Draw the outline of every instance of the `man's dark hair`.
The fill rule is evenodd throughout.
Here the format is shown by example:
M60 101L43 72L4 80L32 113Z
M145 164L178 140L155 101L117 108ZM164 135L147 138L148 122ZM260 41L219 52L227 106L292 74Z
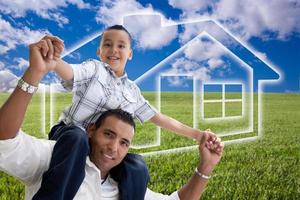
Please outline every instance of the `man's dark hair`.
M131 114L126 111L125 111L121 109L110 109L112 110L108 110L102 113L95 123L96 128L98 129L103 123L106 118L110 116L113 116L130 125L135 129L135 123L133 118Z
M124 26L120 25L115 25L111 26L107 28L106 28L104 32L110 30L122 30L126 32L128 34L130 42L131 44L132 39L131 34L129 32Z

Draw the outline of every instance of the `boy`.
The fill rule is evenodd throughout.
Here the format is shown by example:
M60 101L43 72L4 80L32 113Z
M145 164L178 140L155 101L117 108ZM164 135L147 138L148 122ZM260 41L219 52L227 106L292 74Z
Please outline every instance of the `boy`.
M89 60L78 65L70 65L59 58L59 52L63 45L62 42L55 37L47 36L41 40L41 52L45 59L45 61L54 62L53 69L63 80L64 87L74 92L72 103L61 115L59 124L53 127L49 135L50 139L57 140L48 172L44 175L41 189L36 195L36 199L40 199L49 196L54 188L61 187L61 192L57 196L64 195L70 198L75 195L84 177L84 172L85 158L89 151L87 138L84 130L88 124L92 123L106 110L111 109L120 108L130 113L141 122L149 120L156 125L169 130L200 141L202 135L201 131L189 127L173 119L158 112L144 99L135 83L129 80L125 72L125 67L127 60L132 60L133 52L131 46L131 37L128 31L122 25L116 25L106 29L103 34L101 42L97 52L102 62L95 60ZM140 165L132 171L128 171L129 174L134 174L146 170ZM209 132L211 144L211 146L216 137L213 133ZM73 182L71 186L60 182L64 179L67 182ZM68 181L66 176L73 181ZM114 159L108 156L107 159Z

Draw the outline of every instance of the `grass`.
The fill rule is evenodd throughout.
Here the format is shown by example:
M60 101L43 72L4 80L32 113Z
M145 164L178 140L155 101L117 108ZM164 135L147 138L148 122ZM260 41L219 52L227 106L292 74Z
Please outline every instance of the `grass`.
M226 146L224 155L221 162L215 169L213 178L210 181L201 199L288 199L300 199L300 125L299 121L300 117L300 94L263 94L263 123L264 133L262 138L253 142L234 144ZM149 167L151 178L149 187L155 191L166 193L171 193L187 182L199 160L198 151L189 151L189 152L157 156L147 157L146 161ZM190 125L192 122L190 115L192 110L188 101L190 97L188 93L177 95L171 94L165 94L162 112L172 116ZM15 179L1 172L0 175L0 199L24 199L24 187ZM38 95L29 109L23 128L25 131L32 132L38 136L40 120L39 103ZM162 140L166 140L161 148L171 147L175 147L194 142L176 136L172 133L162 132ZM147 135L151 140L151 134L148 136L145 132L152 132L156 128L146 123L143 127L138 126L138 134L135 136L138 143L138 138ZM211 123L218 131L231 125L230 124L218 126ZM153 94L149 93L145 93L146 98L154 103ZM0 102L3 102L8 96L4 94L0 96ZM60 106L64 100L57 100Z

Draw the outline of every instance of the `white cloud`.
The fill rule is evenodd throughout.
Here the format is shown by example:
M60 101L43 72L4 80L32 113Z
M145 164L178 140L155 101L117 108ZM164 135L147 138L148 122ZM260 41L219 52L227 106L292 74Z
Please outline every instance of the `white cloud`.
M26 46L30 44L31 43L36 42L42 38L45 34L49 34L50 33L46 30L41 30L33 31L31 30L27 27L26 26L19 29L20 28L15 28L8 22L0 17L0 42L4 43L0 46L1 47L0 54L4 54L11 50L15 49L17 45L22 45Z
M125 26L128 30L133 36L133 37L136 41L139 48L146 49L159 49L163 47L163 46L167 46L173 39L177 38L177 26L175 26L161 27L161 20L167 20L162 17L163 16L157 15L152 16L150 15L147 15L143 16L133 16L126 18Z
M120 1L114 0L104 0L99 8L98 12L97 10L96 21L99 23L101 23L107 26L110 26L116 24L122 24L123 20L123 16L126 16L131 14L140 13L148 14L150 13L154 13L154 11L151 5L150 4L145 7L136 1L134 0L124 0Z
M188 84L186 82L187 78L185 77L175 76L171 76L167 78L167 80L170 85L170 86L179 87L188 87Z
M214 43L208 40L202 40L201 38L197 38L196 40L189 44L188 45L184 50L185 55L188 59L196 61L205 61L209 59L219 59L224 53L224 52L217 43Z
M272 0L267 1L261 0L254 1L250 0L238 1L240 0L230 0L210 1L211 5L206 4L202 1L189 1L191 3L184 4L178 1L173 0L169 0L169 4L182 10L181 20L183 20L209 16L214 19L219 20L237 36L246 40L254 36L264 39L274 38L281 39L286 39L287 37L295 32L300 33L300 5L299 1L295 0L286 1ZM211 6L211 11L201 12L206 6ZM193 32L186 31L182 39L190 37L188 33L192 33ZM199 3L199 7L194 6L197 2ZM198 11L194 9L198 7Z
M172 7L177 8L183 10L185 14L193 13L198 11L200 10L207 9L208 6L211 5L211 2L206 0L190 0L186 1L178 0L169 0L169 3Z
M261 0L254 1L250 0L246 0L242 2L235 0L223 0L216 4L215 15L218 19L229 20L225 24L231 29L238 33L247 39L253 36L256 36L264 38L269 36L265 34L266 31L270 31L276 33L278 39L284 39L292 33L293 31L300 32L300 6L299 2L293 1L285 1L271 0L267 1Z
M210 80L211 77L209 73L210 73L209 69L202 65L198 62L187 59L188 58L180 57L182 58L177 58L172 65L171 70L170 70L165 73L176 74L190 74L197 78L198 79L204 81ZM176 85L176 82L172 84Z
M4 69L5 68L5 64L4 63L0 61L0 71Z
M212 58L208 60L208 64L210 69L212 70L221 66L222 65L224 65L224 61L222 59L216 58Z
M11 72L7 70L4 70L0 71L0 92L11 92L16 86L18 81L18 77L11 73Z
M20 58L15 58L13 59L17 64L18 69L22 70L28 67L29 65L29 61L28 61L23 58L19 57Z
M169 44L173 39L177 37L177 27L173 26L173 27L161 29L160 19L164 23L171 22L162 15L153 9L150 4L144 6L134 0L112 1L105 0L99 8L98 13L97 11L96 21L105 25L106 26L110 26L116 24L123 24L123 17L130 15L132 16L126 18L125 26L129 31L135 39L139 48L146 49L158 49L164 46ZM147 16L134 16L132 15L142 14ZM152 14L157 15L155 16L150 16Z
M20 0L16 1L0 1L0 11L6 14L12 15L14 17L25 17L27 12L31 11L35 13L39 16L46 19L57 21L60 25L65 24L69 22L68 19L61 14L63 8L67 7L70 3L78 7L76 8L82 9L91 8L90 4L83 2L85 1L79 0L39 0L38 2L35 0Z

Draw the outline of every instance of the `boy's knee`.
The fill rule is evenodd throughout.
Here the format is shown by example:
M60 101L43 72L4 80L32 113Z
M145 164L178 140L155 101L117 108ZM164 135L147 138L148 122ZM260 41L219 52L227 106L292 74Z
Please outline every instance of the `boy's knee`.
M132 154L128 153L125 158L124 161L127 165L128 167L129 165L131 169L132 168L135 172L146 173L147 175L148 171L148 168L142 156L136 154Z
M68 126L67 128L66 126L62 132L61 138L62 137L66 140L67 140L71 143L78 145L81 145L88 146L88 137L86 131L76 126Z

